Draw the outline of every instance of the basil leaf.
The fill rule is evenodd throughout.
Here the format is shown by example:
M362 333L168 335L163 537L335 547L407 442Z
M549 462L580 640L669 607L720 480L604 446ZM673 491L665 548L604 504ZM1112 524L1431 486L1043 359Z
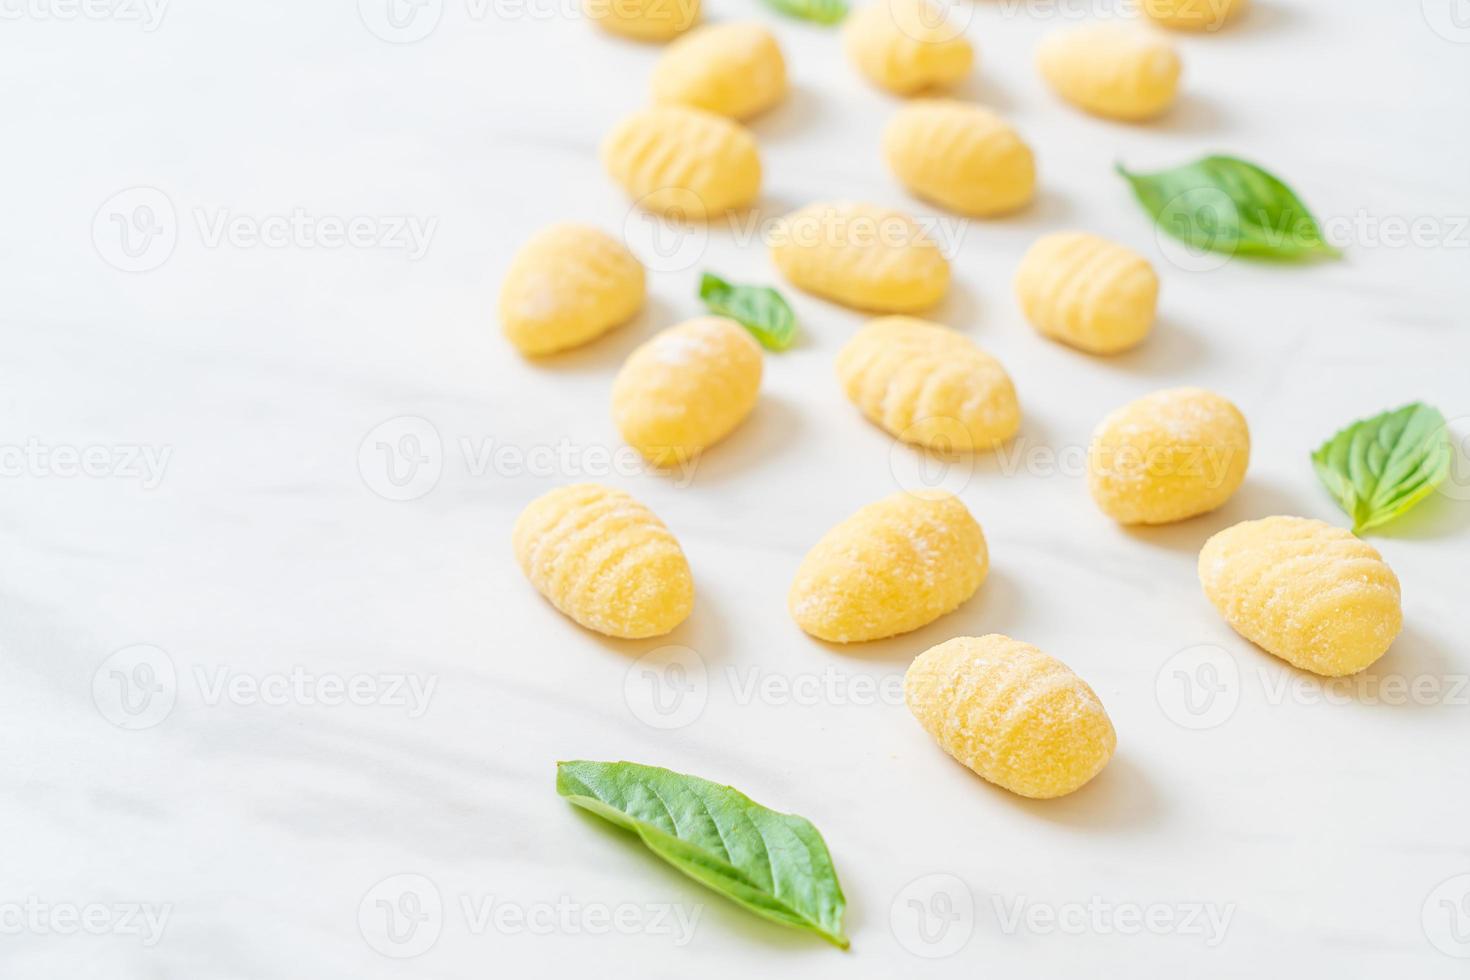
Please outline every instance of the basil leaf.
M1115 168L1129 183L1135 196L1162 230L1193 248L1225 254L1267 258L1296 259L1312 256L1340 257L1341 252L1325 240L1321 228L1307 207L1285 183L1254 164L1229 156L1209 156L1193 163L1152 174L1134 174L1119 164Z
M787 15L825 25L836 24L845 18L849 10L847 0L765 0L768 5L779 12Z
M1452 462L1452 444L1440 411L1418 402L1354 423L1333 436L1311 455L1319 478L1354 522L1354 533L1388 522L1406 512L1427 496L1448 476Z
M846 903L825 844L814 826L799 816L778 813L755 803L733 788L665 769L626 762L558 761L557 792L569 801L637 834L649 849L682 872L766 919L812 931L845 950L850 944L841 927Z
M732 284L706 271L702 277L699 295L712 313L733 319L745 326L766 349L780 351L789 348L794 341L796 333L796 320L794 312L784 298L773 288L737 285Z

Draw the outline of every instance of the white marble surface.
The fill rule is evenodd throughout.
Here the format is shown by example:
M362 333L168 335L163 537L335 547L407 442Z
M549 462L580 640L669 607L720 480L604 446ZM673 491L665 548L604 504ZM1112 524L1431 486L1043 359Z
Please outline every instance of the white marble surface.
M1374 540L1402 578L1407 630L1362 684L1324 688L1236 638L1201 597L1192 564L1204 537L1235 520L1283 512L1342 520L1311 474L1308 450L1348 420L1421 397L1466 423L1469 28L1456 29L1450 3L1273 0L1218 37L1182 38L1188 94L1164 123L1139 129L1083 118L1053 100L1029 65L1036 39L1086 10L1083 4L962 3L982 64L964 93L1003 110L1038 150L1044 192L1021 217L958 228L955 292L936 317L970 334L1011 368L1027 412L1019 455L946 474L986 527L993 577L962 611L914 635L845 651L808 640L785 616L784 592L802 552L837 518L913 479L912 457L858 418L832 381L832 355L862 318L800 295L804 343L769 362L761 407L685 484L641 471L610 476L653 506L682 538L699 586L696 613L669 641L695 651L688 696L670 722L649 709L646 656L662 642L610 643L577 629L534 596L509 557L509 524L532 496L620 457L606 397L621 357L655 329L695 313L698 270L773 282L767 256L724 228L653 275L647 313L590 349L533 366L501 341L492 311L498 280L518 240L555 218L624 227L646 253L646 228L601 173L593 149L613 117L640 104L656 49L603 37L559 0L429 2L435 29L413 44L379 40L351 3L186 3L150 7L7 4L0 60L7 85L0 512L0 723L4 729L0 970L7 978L746 976L771 970L828 977L1463 976L1470 943L1466 480ZM849 899L850 953L749 918L570 808L553 793L554 760L624 757L706 775L813 819L829 841ZM945 637L994 630L1024 638L1065 659L1099 690L1120 732L1116 760L1082 793L1043 805L1007 796L949 762L889 695L910 656ZM1122 531L1095 511L1075 470L1076 453L1103 412L1148 390L1188 382L1227 392L1250 417L1256 449L1246 486L1222 512L1158 531ZM1111 166L1164 167L1216 149L1259 160L1295 184L1348 250L1345 261L1303 269L1237 263L1199 272L1172 263ZM879 163L876 135L895 103L855 78L832 31L774 18L750 0L710 0L711 16L770 21L788 52L796 91L756 126L768 172L759 218L834 193L913 208ZM1152 255L1165 279L1158 333L1138 352L1101 362L1044 342L1019 318L1008 284L1021 250L1041 232L1070 226L1102 232ZM438 483L412 501L391 502L378 437L404 447L405 422L368 434L400 416L425 419L440 440ZM383 907L409 890L443 903L411 937L384 933ZM140 217L166 233L130 259L113 216ZM357 218L362 243L327 248L308 222ZM1226 684L1215 702L1185 701L1179 673ZM119 683L152 666L154 697ZM1420 218L1420 246L1388 241Z

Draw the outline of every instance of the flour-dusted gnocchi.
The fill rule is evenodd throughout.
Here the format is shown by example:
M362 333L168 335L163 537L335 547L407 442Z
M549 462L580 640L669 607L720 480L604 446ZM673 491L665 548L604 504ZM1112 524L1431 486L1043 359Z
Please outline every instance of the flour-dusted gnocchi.
M773 261L786 278L805 291L859 310L897 313L922 311L936 305L948 290L950 266L937 245L910 215L868 204L836 200L814 204L787 215L777 222L768 238Z
M1067 795L1090 781L1109 762L1116 745L1116 733L1097 694L1067 666L1033 646L999 634L980 637L957 637L927 650L913 661L905 677L905 700L914 717L948 754L987 780L1024 797L1044 799Z
M1145 15L1160 25L1174 29L1197 31L1214 31L1242 14L1247 6L1247 0L1140 0L1140 6Z
M1091 353L1108 354L1124 351L1142 342L1151 330L1156 314L1159 280L1150 263L1133 251L1095 235L1079 232L1062 232L1045 235L1030 248L1021 261L1015 280L1015 292L1026 318L1044 335Z
M837 355L836 372L847 397L872 421L900 440L938 450L966 451L994 448L1015 434L1021 421L1014 384L1000 363L955 330L922 320L896 316L873 320L858 331Z
M585 627L610 636L633 639L664 635L684 621L692 610L694 590L689 565L675 537L653 513L625 492L591 483L556 488L531 502L517 519L512 532L512 545L518 564L532 585L561 612Z
M844 643L879 639L915 630L958 608L975 593L989 571L988 551L982 529L957 497L939 490L920 493L900 492L862 508L823 536L802 561L787 599L792 619L807 633L821 640Z
M1242 483L1250 460L1250 439L1246 420L1236 406L1223 396L1201 388L1186 387L1159 391L1135 400L1106 416L1093 434L1087 460L1088 487L1095 502L1104 513L1123 524L1159 524L1182 520L1224 505Z
M584 13L608 31L638 40L656 42L666 41L680 34L694 24L700 13L700 0L585 0Z
M1198 571L1205 595L1235 631L1264 649L1299 668L1329 677L1352 674L1371 665L1387 650L1403 626L1399 581L1377 550L1344 529L1319 520L1287 516L1276 516L1236 524L1210 537L1199 554Z
M701 27L670 45L654 68L650 84L655 104L682 104L737 119L749 118L775 105L785 96L787 88L786 66L779 46L772 32L757 23L728 23Z
M651 211L698 219L748 205L755 200L760 190L762 171L756 140L746 128L720 115L683 106L663 106L637 111L618 124L601 145L601 156L606 170L641 206Z
M701 317L664 330L635 350L628 358L614 382L612 397L613 418L626 442L659 466L681 465L727 435L751 412L757 400L763 369L761 349L749 332L733 321L722 317Z
M542 355L584 344L630 319L641 307L645 298L645 268L624 245L596 228L572 224L556 224L543 229L526 242L515 255L501 287L499 309L504 335L525 355Z
M923 99L908 103L895 114L883 133L882 144L886 163L905 186L917 196L962 214L982 217L1010 212L1028 203L1034 194L1036 175L1033 152L1008 123L990 110L973 104L947 99Z
M1126 121L1139 121L1159 115L1175 101L1181 69L1181 61L1171 45L1141 29L1117 24L1097 24L1055 32L1043 40L1037 56L1042 76L1058 95L1090 113Z
M953 86L970 73L974 62L974 52L960 27L948 19L946 6L927 0L875 0L850 14L843 31L843 43L849 59L870 82L898 95L910 95L926 90Z

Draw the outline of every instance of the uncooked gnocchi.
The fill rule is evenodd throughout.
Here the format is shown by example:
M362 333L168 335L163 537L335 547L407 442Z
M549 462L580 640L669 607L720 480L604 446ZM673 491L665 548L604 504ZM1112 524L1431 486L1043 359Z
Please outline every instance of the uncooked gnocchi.
M756 141L750 132L738 123L714 113L682 106L663 106L637 111L617 125L601 145L601 156L607 172L646 210L697 219L752 204L760 190L762 170Z
M1140 0L1140 6L1145 15L1160 25L1175 29L1198 31L1214 31L1241 14L1247 6L1247 0Z
M1094 432L1087 458L1088 487L1095 502L1104 513L1123 524L1164 524L1201 514L1223 505L1242 483L1249 463L1250 439L1246 420L1231 401L1206 389L1187 387L1158 391L1128 403L1105 417Z
M1134 251L1095 235L1079 232L1058 232L1041 237L1025 254L1016 273L1015 292L1026 318L1044 335L1091 353L1108 354L1124 351L1142 342L1151 330L1156 314L1159 280L1150 263Z
M701 0L585 0L584 12L593 20L608 31L643 41L666 41L685 31L699 18Z
M1040 799L1054 798L1076 791L1101 771L1114 753L1117 734L1097 694L1067 666L1033 646L999 634L980 637L957 637L927 650L913 661L905 677L905 700L914 717L948 754L987 780L1021 796Z
M517 562L532 585L561 612L583 626L609 636L634 639L667 634L688 617L693 605L693 583L688 563L675 537L653 513L625 492L589 483L556 488L530 503L516 521L511 537Z
M913 101L899 109L884 131L882 142L886 163L907 188L919 197L965 215L986 217L1012 211L1032 200L1036 176L1033 152L1008 123L984 107L954 100L928 99Z
M786 278L805 291L859 310L897 313L922 311L936 305L948 290L950 266L937 245L910 216L897 211L861 203L839 201L814 204L781 218L768 238L773 261Z
M910 95L929 89L953 86L970 73L974 60L973 49L959 28L948 21L945 7L927 0L877 0L849 15L843 31L843 43L849 59L870 82L898 95Z
M526 242L517 252L503 282L498 303L503 333L521 352L530 355L542 355L584 344L630 319L641 307L645 298L645 274L643 266L625 246L598 229L574 224L559 224L545 228Z
M784 97L787 87L786 67L779 45L770 31L758 24L732 23L700 27L671 45L656 64L651 79L652 100L659 104L680 104L743 120L770 108Z
M1371 665L1387 650L1403 626L1399 580L1374 548L1344 529L1318 520L1285 515L1239 523L1212 536L1199 553L1198 572L1206 596L1233 629L1260 647L1299 668L1329 677L1355 673Z
M835 371L847 396L870 420L903 441L939 450L967 451L993 448L1013 436L1020 424L1020 412L1013 383L1001 364L955 330L919 319L895 316L876 319L860 329L838 354Z
M1126 121L1139 121L1159 115L1175 101L1181 69L1181 61L1171 45L1141 29L1114 24L1098 24L1056 32L1044 39L1037 54L1041 75L1058 95L1090 113Z
M989 562L984 533L961 501L950 493L934 491L919 493L900 492L862 508L823 536L802 561L788 596L788 608L794 620L807 633L821 640L844 643L879 639L915 630L958 608L973 595L988 574Z
M662 331L630 354L613 385L612 406L614 420L625 440L649 460L662 467L682 464L726 436L748 415L756 403L762 375L762 353L750 333L732 320L719 317L697 318Z

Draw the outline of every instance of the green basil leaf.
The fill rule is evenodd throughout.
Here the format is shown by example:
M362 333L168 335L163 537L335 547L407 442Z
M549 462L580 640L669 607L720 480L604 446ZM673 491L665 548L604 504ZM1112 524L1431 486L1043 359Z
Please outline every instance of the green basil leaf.
M1325 241L1321 228L1307 207L1285 183L1254 164L1229 156L1209 156L1193 163L1151 174L1132 173L1119 164L1115 168L1129 183L1135 196L1162 230L1193 248L1225 254L1265 258L1296 259L1314 256L1339 257L1340 251Z
M1324 443L1311 456L1319 478L1354 522L1354 533L1388 522L1406 512L1427 496L1448 476L1452 462L1453 449L1443 416L1438 410L1418 402L1349 425Z
M626 762L558 761L557 792L569 801L637 834L649 849L682 872L766 919L812 931L845 950L850 944L841 927L846 903L825 844L816 828L802 817L770 811L732 788L665 769Z
M836 24L845 18L849 9L847 0L766 0L768 5L779 12L789 16L807 20L824 25Z
M732 284L706 271L702 277L699 293L701 299L712 313L733 319L745 326L766 349L780 351L789 348L794 341L796 333L796 320L794 312L784 298L773 288Z

